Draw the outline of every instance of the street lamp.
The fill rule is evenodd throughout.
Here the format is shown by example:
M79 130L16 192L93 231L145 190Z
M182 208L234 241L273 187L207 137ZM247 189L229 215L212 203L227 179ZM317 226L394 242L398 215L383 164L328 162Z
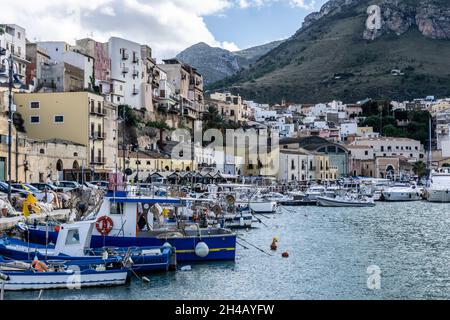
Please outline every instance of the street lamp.
M9 94L8 95L8 183L8 200L11 201L11 192L12 176L11 172L12 162L12 133L13 115L12 92L13 88L21 88L22 84L17 73L14 73L14 65L16 68L16 70L19 70L18 66L15 63L12 55L10 52L9 58L2 59L0 69L5 69L5 62L8 63L8 76L4 72L0 73L0 78L7 79L8 81ZM0 57L6 55L6 50L0 47Z

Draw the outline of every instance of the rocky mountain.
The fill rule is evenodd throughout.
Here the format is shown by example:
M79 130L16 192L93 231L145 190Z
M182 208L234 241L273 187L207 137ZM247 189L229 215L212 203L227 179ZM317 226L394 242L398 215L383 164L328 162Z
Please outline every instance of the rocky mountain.
M256 62L262 56L279 45L282 41L276 41L263 45L254 47L240 51L233 52L220 48L210 46L203 42L193 45L177 55L177 58L186 63L198 69L201 74L203 75L206 85L213 83L235 74L242 69L250 66Z
M250 67L211 86L214 89L228 89L249 99L260 101L278 102L282 99L307 103L338 99L350 102L364 99L368 97L376 99L409 99L427 95L450 96L450 58L450 27L450 1L446 0L333 0L326 3L319 12L313 13L306 17L303 26L289 39L267 53Z

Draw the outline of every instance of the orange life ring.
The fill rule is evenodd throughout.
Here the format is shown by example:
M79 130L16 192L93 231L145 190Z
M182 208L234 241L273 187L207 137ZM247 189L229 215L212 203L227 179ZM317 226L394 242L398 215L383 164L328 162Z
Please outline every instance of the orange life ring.
M103 216L99 218L98 218L96 222L96 228L99 233L103 236L105 236L109 234L113 228L113 222L111 218L107 216Z
M33 268L38 272L46 272L48 271L48 267L44 262L37 260L33 260L32 265Z

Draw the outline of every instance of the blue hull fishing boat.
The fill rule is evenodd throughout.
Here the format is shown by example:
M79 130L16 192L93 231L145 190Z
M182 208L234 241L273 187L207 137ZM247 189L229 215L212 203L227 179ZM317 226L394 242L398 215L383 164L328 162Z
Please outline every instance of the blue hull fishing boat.
M178 262L199 262L206 261L235 260L236 242L236 234L228 229L212 227L201 228L197 225L186 226L182 221L176 225L164 225L164 212L161 206L170 207L176 212L183 205L183 201L177 198L147 197L131 195L129 192L109 192L105 197L99 210L95 215L86 217L86 220L95 219L95 226L90 243L90 248L119 247L153 247L170 246L175 249ZM24 235L29 242L40 244L56 243L58 236L57 230L48 231L43 226L30 226Z
M46 245L26 242L16 239L6 237L0 240L0 255L11 259L22 260L29 260L35 257L41 260L46 260L83 261L104 260L112 257L119 258L130 257L133 262L131 267L134 272L141 273L145 273L159 271L167 271L171 267L176 268L176 255L173 248L169 246L159 247L129 247L131 248L111 247L100 248L94 249L90 248L90 244L93 228L93 222L87 221L61 225L57 236L56 245L46 243Z

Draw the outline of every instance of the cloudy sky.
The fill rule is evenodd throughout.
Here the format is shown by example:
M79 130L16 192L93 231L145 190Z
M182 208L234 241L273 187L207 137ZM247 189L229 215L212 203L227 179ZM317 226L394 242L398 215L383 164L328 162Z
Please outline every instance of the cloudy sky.
M153 47L154 55L159 59L171 57L192 44L202 41L214 46L218 46L231 50L243 49L275 40L287 38L299 29L305 15L318 10L325 0L88 0L30 0L26 1L8 0L1 0L0 23L15 23L27 28L27 37L31 41L63 40L72 44L76 38L92 37L100 41L105 41L111 36L119 36Z

